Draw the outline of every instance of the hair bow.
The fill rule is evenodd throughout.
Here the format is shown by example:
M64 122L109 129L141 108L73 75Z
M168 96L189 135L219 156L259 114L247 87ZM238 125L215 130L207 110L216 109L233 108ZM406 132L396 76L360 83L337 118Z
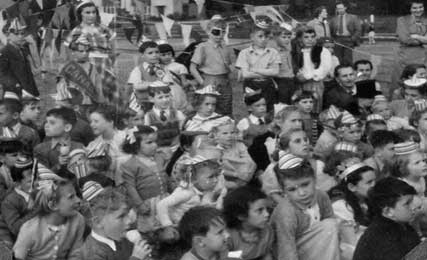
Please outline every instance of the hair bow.
M137 126L133 126L135 127L126 130L126 140L130 143L128 144L132 144L136 142L135 132L138 132L139 130Z

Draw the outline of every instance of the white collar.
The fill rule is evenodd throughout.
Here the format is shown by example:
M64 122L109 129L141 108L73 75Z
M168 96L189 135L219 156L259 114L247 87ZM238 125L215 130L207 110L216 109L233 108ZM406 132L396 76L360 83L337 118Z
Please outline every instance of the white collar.
M201 116L197 113L193 118L193 119L201 121L208 120L215 117L219 116L220 115L215 112L213 112L213 114L207 117L203 117Z
M151 64L147 62L144 61L142 64L143 69L146 70L147 70L149 66L154 65L152 66L157 67L160 65L156 64Z
M16 187L14 189L17 194L23 197L26 202L28 203L30 198L30 195L27 193L23 191Z
M152 109L155 114L159 117L160 117L161 110L162 111L164 111L167 118L168 116L169 118L170 113L170 109L169 108L164 110L159 109L154 106L153 107Z
M259 118L261 117L257 117L252 114L250 114L249 117L248 117L251 122L256 125L259 125L259 119L261 119L265 124L265 119L263 117Z
M98 241L107 245L115 252L117 251L115 242L112 240L108 238L102 236L96 233L92 230L91 235L94 239Z

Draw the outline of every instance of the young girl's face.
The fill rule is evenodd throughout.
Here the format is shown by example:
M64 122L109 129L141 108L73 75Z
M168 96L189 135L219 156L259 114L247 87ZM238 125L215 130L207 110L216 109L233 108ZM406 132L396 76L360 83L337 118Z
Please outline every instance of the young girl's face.
M423 132L424 134L427 130L427 112L423 113L418 121L418 130Z
M59 193L60 197L58 202L56 206L58 214L61 216L66 217L70 217L75 216L78 212L80 203L80 199L77 197L75 189L72 183L68 183L68 184L59 187Z
M216 107L217 99L214 97L210 96L206 96L203 101L199 106L197 111L199 115L203 117L207 117L211 116L214 112Z
M0 162L5 165L9 168L13 167L18 159L19 152L15 152L13 153L5 153L4 155L0 155Z
M367 198L369 189L370 189L375 185L375 181L376 177L374 171L368 171L363 173L362 174L362 179L355 185L351 185L353 186L349 189L354 193L355 193L357 197L362 198Z
M254 103L250 106L251 112L253 115L259 118L261 118L265 116L267 111L266 106L266 102L264 98L261 98L260 100Z
M216 186L218 182L219 173L218 169L214 169L210 167L202 167L198 168L196 173L195 174L195 180L193 180L193 183L196 188L201 191L212 191Z
M154 133L147 135L143 135L140 145L140 154L141 154L148 157L154 156L157 150L158 145L157 144L156 142L157 138L157 134L155 133Z
M276 41L279 47L285 47L289 46L290 43L292 38L292 33L288 32L281 32L281 34L280 35L276 37Z
M374 113L377 114L381 115L385 120L389 120L391 118L392 114L392 112L389 106L388 102L380 102L382 103L378 103L373 110Z
M305 158L310 154L310 144L306 134L304 131L297 131L299 132L294 132L290 137L289 148L289 152L296 156L300 157Z
M95 23L97 18L96 6L89 6L84 8L83 9L81 13L82 17L82 22L85 24L90 25Z
M345 142L346 141L353 143L360 141L362 133L361 128L358 124L353 124L345 128L342 130L342 138Z
M250 203L249 208L248 215L244 222L247 226L254 228L263 229L267 224L269 219L268 204L267 200L265 199L260 199Z
M423 177L427 176L427 164L425 160L425 157L419 152L415 152L408 155L408 161L407 170L408 168L409 175L416 177Z
M286 132L290 130L297 130L302 129L302 117L300 112L296 111L294 111L288 115L286 119L281 122L278 123L282 133Z
M172 62L173 58L172 52L167 52L163 53L160 53L160 61L161 63L166 65Z
M95 135L101 135L107 131L107 130L111 130L114 129L114 123L111 121L106 120L106 119L102 114L95 112L94 112L90 114L90 125Z
M300 110L304 113L311 113L313 110L314 104L314 100L311 98L306 98L304 99L303 99L298 102L298 106Z
M236 137L236 132L234 124L226 124L228 125L224 125L217 127L217 131L215 134L215 138L218 144L223 145L230 145L235 141Z
M284 190L286 194L290 200L307 207L311 206L313 202L315 193L315 179L312 177L304 177L297 179L285 179L283 184L284 186Z
M155 48L147 48L142 55L143 60L148 63L150 64L154 64L159 63L159 60L160 56L159 51L157 47L153 47Z

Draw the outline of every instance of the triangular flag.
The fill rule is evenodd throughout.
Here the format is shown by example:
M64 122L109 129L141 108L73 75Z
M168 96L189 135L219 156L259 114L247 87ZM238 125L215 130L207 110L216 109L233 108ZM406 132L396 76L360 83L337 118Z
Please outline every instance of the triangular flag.
M36 1L39 6L42 11L43 9L43 0L36 0Z
M200 15L202 12L205 2L205 0L195 0L195 2L197 6L198 11L198 15Z
M139 17L134 17L134 20L133 18L132 22L135 26L137 31L137 38L136 42L139 42L142 36L143 32L143 24L140 18L139 20Z
M111 22L115 16L115 14L109 13L101 12L99 13L100 17L101 23L102 24L106 26L108 26Z
M161 23L155 23L155 27L158 33L160 39L165 40L167 39L167 36L164 25Z
M127 40L131 43L133 43L132 39L133 33L134 35L135 28L123 28L124 33Z
M183 42L185 47L189 45L190 43L190 38L192 27L192 25L182 24L181 23L181 28L182 32Z
M224 41L227 46L230 42L229 39L229 24L227 23L224 36Z
M201 28L205 31L207 31L207 26L210 20L202 20L200 21L199 21Z
M163 15L161 15L161 16L163 23L164 26L167 33L171 38L172 35L171 30L173 25L175 21Z
M55 41L55 45L56 49L60 55L61 51L61 44L62 34L62 30L53 29L54 37Z

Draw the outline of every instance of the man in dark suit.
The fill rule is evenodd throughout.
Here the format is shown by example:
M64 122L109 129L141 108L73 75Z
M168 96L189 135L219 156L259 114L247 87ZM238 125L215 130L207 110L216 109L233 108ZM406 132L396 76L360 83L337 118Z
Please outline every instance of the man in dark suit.
M334 74L335 74L335 81L329 89L325 91L323 98L324 102L324 109L329 108L330 105L334 105L339 108L346 110L357 117L360 113L357 95L357 90L355 82L356 77L355 72L352 65L346 64L336 66Z
M36 97L40 96L36 85L28 57L30 55L29 48L25 40L26 30L26 26L18 17L8 21L2 30L8 36L8 42L0 51L0 83L14 91L20 94L22 88L23 93ZM21 89L15 89L19 83Z
M343 2L336 2L336 16L330 21L331 33L332 36L337 43L335 49L335 54L339 59L341 63L346 63L353 64L353 55L352 50L348 47L353 48L359 45L359 43L362 31L362 27L360 19L356 15L348 14L346 11L347 8ZM347 46L347 48L339 45L341 44Z

